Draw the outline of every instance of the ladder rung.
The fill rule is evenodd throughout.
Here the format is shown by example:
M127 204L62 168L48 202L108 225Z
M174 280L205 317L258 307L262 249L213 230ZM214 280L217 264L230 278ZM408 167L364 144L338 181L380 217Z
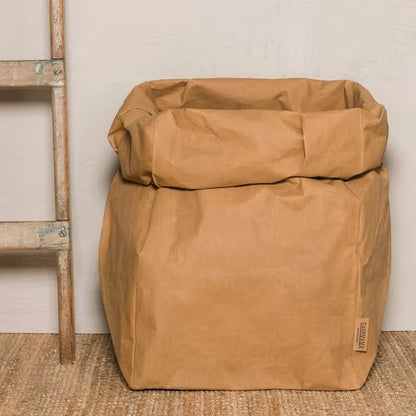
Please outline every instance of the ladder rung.
M70 230L68 221L38 221L34 222L0 222L0 250L31 249L41 249L58 250L70 248L69 239Z
M11 87L51 87L64 86L65 84L64 64L62 59L58 59L56 60L30 60L8 61L0 61L0 88Z

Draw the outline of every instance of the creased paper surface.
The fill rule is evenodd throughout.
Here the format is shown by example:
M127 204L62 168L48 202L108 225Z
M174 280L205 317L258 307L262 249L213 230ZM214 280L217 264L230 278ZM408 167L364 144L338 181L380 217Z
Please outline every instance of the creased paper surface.
M390 273L390 224L387 173L382 163L388 132L386 112L360 84L349 81L319 81L304 79L198 79L147 82L134 88L121 107L110 129L109 139L120 158L120 170L114 178L107 201L100 245L100 276L106 314L120 367L131 388L214 389L356 389L363 385L375 358ZM356 319L367 319L365 350L355 351Z

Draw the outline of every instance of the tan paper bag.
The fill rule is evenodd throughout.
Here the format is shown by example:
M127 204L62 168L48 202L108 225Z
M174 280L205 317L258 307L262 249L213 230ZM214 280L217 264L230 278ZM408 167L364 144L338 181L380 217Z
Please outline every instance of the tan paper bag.
M199 79L145 82L133 89L117 114L108 137L122 164L112 183L105 211L100 248L100 274L105 309L118 362L128 385L134 389L164 388L169 389L356 389L363 386L376 354L390 273L390 225L387 172L381 164L388 134L386 113L365 88L355 82L300 79Z

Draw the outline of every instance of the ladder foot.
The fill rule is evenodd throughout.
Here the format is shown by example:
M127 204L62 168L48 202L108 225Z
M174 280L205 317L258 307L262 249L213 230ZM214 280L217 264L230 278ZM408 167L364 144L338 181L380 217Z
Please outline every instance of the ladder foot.
M72 284L71 261L71 249L57 251L57 263L58 297L59 321L60 358L60 362L63 364L73 363L75 358L74 325L73 321L72 298Z

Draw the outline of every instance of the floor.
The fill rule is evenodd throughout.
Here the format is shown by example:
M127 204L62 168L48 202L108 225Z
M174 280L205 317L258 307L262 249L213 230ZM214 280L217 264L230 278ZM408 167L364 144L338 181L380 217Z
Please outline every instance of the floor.
M398 415L409 416L416 415L416 331L406 332L382 332L378 355L367 382L361 390L349 392L323 392L279 390L238 392L210 391L152 391L136 392L129 390L121 376L114 357L109 335L76 335L76 364L64 366L58 364L58 340L55 334L0 334L0 415L8 416L19 415L48 416L102 415L195 416L204 415L221 416L306 415L310 416L341 415L355 416L376 415Z

